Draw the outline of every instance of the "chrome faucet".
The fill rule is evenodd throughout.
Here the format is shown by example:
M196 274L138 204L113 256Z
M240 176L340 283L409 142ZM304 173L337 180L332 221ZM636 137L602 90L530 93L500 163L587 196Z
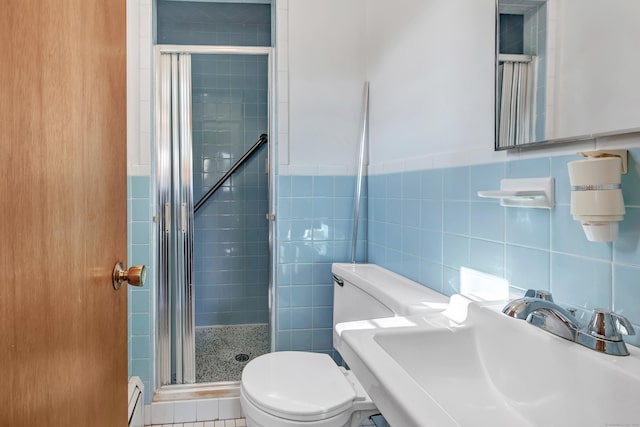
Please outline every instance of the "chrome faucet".
M619 355L630 355L621 335L635 335L635 332L629 320L622 316L605 309L595 309L591 319L587 326L580 331L577 337L576 342L587 347L606 354Z
M510 302L503 308L503 313L515 318L524 320L553 334L603 353L614 355L628 355L629 353L623 340L621 334L631 335L636 334L631 324L625 317L607 310L599 309L594 310L593 317L587 326L582 327L575 318L574 313L567 310L554 303L551 294L545 291L528 290L523 298L517 299Z
M528 290L524 298L517 299L508 303L503 310L503 313L515 318L525 320L530 323L556 335L571 341L575 341L580 326L573 315L568 311L553 302L551 294L545 291Z

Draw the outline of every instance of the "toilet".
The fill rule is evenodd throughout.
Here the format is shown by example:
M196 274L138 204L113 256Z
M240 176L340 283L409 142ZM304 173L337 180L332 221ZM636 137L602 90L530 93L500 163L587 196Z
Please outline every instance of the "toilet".
M307 352L284 351L262 355L248 363L244 368L241 379L240 402L248 427L285 427L302 426L325 427L358 427L364 419L379 412L375 405L353 373L339 366L326 354ZM334 283L334 347L340 351L340 337L336 332L335 324L345 322L414 314L443 309L448 298L419 284L373 264L332 264Z

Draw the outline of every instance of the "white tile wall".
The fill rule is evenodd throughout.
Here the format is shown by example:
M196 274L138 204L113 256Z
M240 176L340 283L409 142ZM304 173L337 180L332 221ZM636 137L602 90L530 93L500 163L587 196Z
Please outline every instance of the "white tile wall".
M193 423L217 420L240 419L243 415L238 397L233 398L209 399L200 399L164 402L154 402L150 405L145 405L145 423L152 425L161 424L184 423Z
M239 398L222 398L218 400L219 406L219 418L224 419L231 419L238 418L242 417L242 412L240 404Z
M219 418L219 408L218 401L213 399L205 399L201 400L196 400L196 421L201 421L214 420Z
M289 165L289 129L288 125L289 109L289 58L288 35L288 0L276 0L276 48L277 88L277 113L278 120L277 124L278 146L278 162L282 165Z
M197 413L197 405L196 401L190 400L186 400L182 401L178 401L174 402L174 423L187 422L192 422L196 421ZM208 418L211 419L216 419L214 418Z
M150 411L151 421L152 425L159 424L170 424L174 422L174 402L155 402L150 405Z
M151 125L151 85L152 37L152 24L153 20L151 0L127 0L127 25L128 29L127 42L127 96L128 112L127 153L128 175L149 175L150 171Z

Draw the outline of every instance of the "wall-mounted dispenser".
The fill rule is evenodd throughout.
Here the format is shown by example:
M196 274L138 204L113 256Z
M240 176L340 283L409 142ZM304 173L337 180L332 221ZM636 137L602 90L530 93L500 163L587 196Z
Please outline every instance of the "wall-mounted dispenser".
M594 151L577 153L587 159L568 163L569 174L571 189L571 213L576 221L580 221L588 241L601 242L607 242L616 240L618 233L618 224L623 219L625 212L624 203L621 188L621 174L626 173L627 161L627 150L612 150L608 151Z

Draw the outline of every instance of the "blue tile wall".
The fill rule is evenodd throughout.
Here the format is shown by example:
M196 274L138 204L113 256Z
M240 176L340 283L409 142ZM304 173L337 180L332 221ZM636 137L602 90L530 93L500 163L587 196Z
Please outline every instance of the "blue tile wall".
M193 2L157 0L157 44L200 45L271 46L271 5L244 3L240 1L232 3L192 1Z
M322 352L337 358L332 346L332 332L333 286L330 266L334 262L350 262L355 186L355 176L279 176L278 181L277 243L278 249L276 292L277 303L276 350L300 350ZM367 209L365 183L361 204L358 239L358 261L363 261L366 255Z
M152 342L155 329L152 323L152 290L154 286L154 267L153 263L151 234L150 181L149 176L128 176L128 205L128 265L144 264L147 268L146 284L141 288L128 286L128 370L129 376L139 376L145 384L145 403L151 403L154 388L152 367L153 365Z
M237 170L194 216L194 281L196 326L268 323L268 223L266 216L268 209L268 177L265 170L268 145L264 145ZM257 140L259 135L268 131L268 114L267 101L268 89L266 56L241 55L192 55L193 127L193 182L194 204L204 195Z
M581 315L596 307L610 308L629 317L635 325L640 325L640 284L637 279L640 275L640 174L638 166L640 148L629 149L629 173L622 178L627 215L622 223L618 240L613 243L596 243L587 241L579 223L570 216L570 195L567 165L569 161L578 160L577 156L558 156L491 164L369 176L369 261L411 278L448 295L459 291L459 270L462 265L508 279L514 288L523 290L529 288L550 290L558 302L575 307ZM497 201L477 197L477 190L497 189L502 178L542 177L552 175L556 182L556 207L551 210L500 207ZM630 343L639 345L638 336L627 338ZM415 235L421 236L416 244Z
M499 14L499 39L500 53L505 54L523 54L524 46L524 15L504 14Z

